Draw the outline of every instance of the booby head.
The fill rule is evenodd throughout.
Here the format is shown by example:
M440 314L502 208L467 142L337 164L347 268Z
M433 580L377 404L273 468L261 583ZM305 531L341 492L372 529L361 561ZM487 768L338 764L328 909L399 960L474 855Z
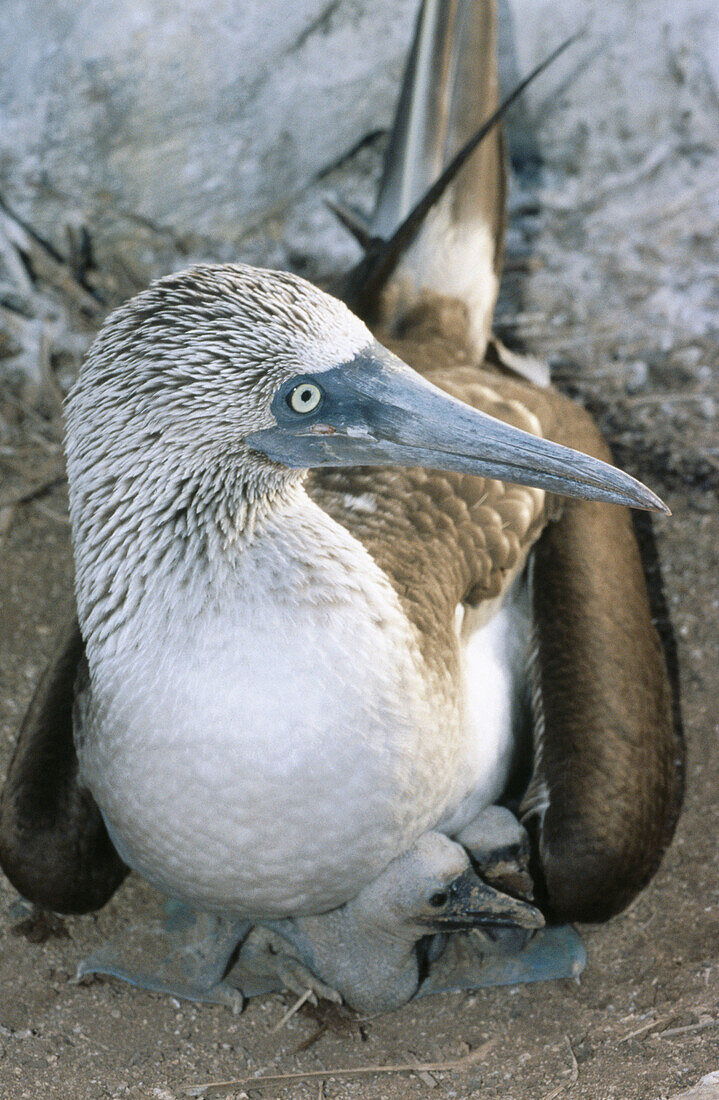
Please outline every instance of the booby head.
M490 887L477 876L464 849L441 833L430 831L421 836L409 850L394 860L380 876L363 890L352 905L362 915L364 925L379 927L395 938L414 941L424 935L489 927L506 927L536 930L544 926L544 917L535 907Z
M368 328L344 304L297 276L240 265L201 265L161 279L113 314L95 342L68 403L68 456L71 473L76 460L124 469L131 453L142 461L160 450L165 468L196 468L214 460L240 468L252 494L270 493L298 476L296 471L319 466L420 466L464 472L534 486L567 495L662 511L668 510L651 491L630 476L601 461L527 433L473 409L429 383L375 340Z

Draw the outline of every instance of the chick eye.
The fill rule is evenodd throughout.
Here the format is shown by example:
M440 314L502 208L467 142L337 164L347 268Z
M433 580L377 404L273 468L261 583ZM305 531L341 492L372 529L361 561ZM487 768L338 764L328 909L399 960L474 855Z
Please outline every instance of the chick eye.
M446 891L438 891L430 896L429 903L432 907L439 908L443 907L448 902L448 895Z
M302 414L310 413L318 407L323 395L320 387L313 383L309 382L303 382L293 388L289 393L287 397L287 401L293 411Z

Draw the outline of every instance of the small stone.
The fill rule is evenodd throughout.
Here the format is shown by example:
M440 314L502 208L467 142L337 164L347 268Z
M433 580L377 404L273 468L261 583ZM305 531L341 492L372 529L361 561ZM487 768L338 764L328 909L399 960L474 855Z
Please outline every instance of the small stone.
M696 1083L692 1088L679 1094L675 1094L670 1100L719 1100L719 1071L714 1071L705 1076Z
M649 371L647 363L642 360L634 360L626 365L625 389L627 393L631 395L636 394L642 391L646 388L649 377Z

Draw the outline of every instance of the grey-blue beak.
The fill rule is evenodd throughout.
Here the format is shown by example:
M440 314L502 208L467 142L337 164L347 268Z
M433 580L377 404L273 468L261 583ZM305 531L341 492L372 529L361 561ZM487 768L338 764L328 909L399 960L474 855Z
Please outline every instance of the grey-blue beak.
M279 389L270 406L277 425L246 436L248 446L289 467L308 468L323 466L405 466L457 471L550 490L554 493L669 513L662 501L640 482L615 467L577 451L539 438L467 406L428 382L377 342L350 362L331 369L290 379Z

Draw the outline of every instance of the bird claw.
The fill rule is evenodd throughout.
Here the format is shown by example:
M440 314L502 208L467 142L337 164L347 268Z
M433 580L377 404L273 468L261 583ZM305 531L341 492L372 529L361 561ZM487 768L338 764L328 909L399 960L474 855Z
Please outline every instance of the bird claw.
M243 972L251 971L254 980L261 976L278 980L282 987L300 997L307 997L315 1005L320 998L340 1005L343 999L339 993L316 976L309 967L293 954L291 944L278 933L261 925L256 925L245 940L230 980L237 982L239 989L243 988Z

